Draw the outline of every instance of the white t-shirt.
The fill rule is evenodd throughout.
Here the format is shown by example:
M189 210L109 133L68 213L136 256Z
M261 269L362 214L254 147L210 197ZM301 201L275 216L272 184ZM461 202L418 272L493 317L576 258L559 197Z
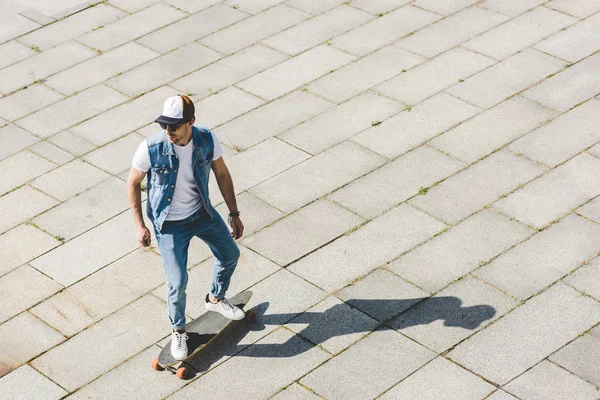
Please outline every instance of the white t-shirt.
M179 169L176 180L174 193L166 220L179 220L184 219L198 211L203 206L200 197L193 175L192 163L193 145L193 139L185 146L172 145L179 160ZM150 168L150 158L146 139L140 143L132 161L132 167L142 172L147 172ZM216 136L211 132L214 144L213 161L221 157L223 152L222 146Z

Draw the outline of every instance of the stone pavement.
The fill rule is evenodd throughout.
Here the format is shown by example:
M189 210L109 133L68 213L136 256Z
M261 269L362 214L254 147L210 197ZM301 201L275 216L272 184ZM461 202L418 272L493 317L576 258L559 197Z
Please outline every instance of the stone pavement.
M600 391L600 0L112 0L99 2L0 0L0 341L0 399L194 399L198 398L237 399L599 399ZM255 293L250 305L260 314L257 325L234 324L192 361L195 378L185 381L150 367L169 333L162 266L156 247L139 249L124 186L133 152L141 140L158 129L153 122L167 96L186 93L196 101L197 120L212 127L223 143L248 233L239 243L243 254L229 294L250 288ZM189 318L201 316L212 260L207 248L197 240L190 249ZM227 212L214 181L210 191L222 215Z

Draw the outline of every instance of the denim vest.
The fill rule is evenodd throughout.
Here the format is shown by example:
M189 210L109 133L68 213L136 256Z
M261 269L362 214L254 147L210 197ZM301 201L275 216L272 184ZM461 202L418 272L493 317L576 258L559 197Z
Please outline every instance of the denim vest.
M147 174L147 191L148 197L146 211L148 217L152 222L157 231L161 230L166 217L168 213L175 190L175 186L179 165L179 160L172 145L169 141L165 131L160 131L146 139L150 158L150 168ZM193 176L200 194L202 205L212 220L213 213L209 195L208 183L211 169L214 150L214 144L210 130L205 127L192 126L192 137L194 149L192 155Z

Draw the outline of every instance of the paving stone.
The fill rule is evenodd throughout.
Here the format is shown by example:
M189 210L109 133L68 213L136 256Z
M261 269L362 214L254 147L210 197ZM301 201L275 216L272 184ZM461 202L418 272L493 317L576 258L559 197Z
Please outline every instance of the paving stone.
M295 55L307 50L324 42L329 39L348 31L374 18L374 16L370 14L344 4L288 29L281 32L263 41L264 44L288 54Z
M99 114L128 100L128 97L106 86L100 84L49 106L18 121L18 125L39 136L46 138L62 131L73 125Z
M66 130L59 133L48 138L48 141L64 149L77 156L84 154L96 148L94 145L69 131Z
M363 219L332 203L324 200L320 200L309 205L244 240L244 245L267 257L282 266L286 265L320 247L363 222ZM298 233L311 231L309 235L303 235Z
M80 62L91 58L98 53L76 42L67 42L31 57L5 68L0 76L0 92L7 94L29 85Z
M464 166L463 164L427 146L422 146L404 155L380 168L362 177L333 193L329 198L334 201L366 218L372 218L384 212L418 193L421 187L428 187L454 173Z
M500 318L519 304L516 300L485 283L473 277L466 277L453 283L432 297L422 302L396 318L391 324L394 329L435 351L441 353L451 348L466 338L478 332L490 323Z
M115 175L119 174L130 169L131 165L131 160L141 141L145 139L141 134L133 133L106 145L84 156L83 159L93 165Z
M50 172L31 182L31 185L62 201L69 199L75 195L84 191L109 178L108 174L83 161L77 159ZM76 176L79 179L71 179Z
M191 14L197 13L197 12L214 5L223 1L221 0L167 0L163 2L170 5L176 8L181 9Z
M429 97L457 83L461 79L466 78L494 64L494 60L459 47L442 54L428 61L377 86L375 90L406 104L416 104Z
M577 22L579 20L561 13L542 7L538 7L507 22L481 35L466 42L463 46L500 60L504 59L517 52L524 49L557 32Z
M110 5L117 7L130 13L133 13L147 7L157 3L161 0L112 0Z
M419 31L396 42L397 45L405 49L430 58L435 56L460 44L474 36L478 35L508 20L507 16L474 6L465 9L459 12L429 26L424 28ZM419 4L418 0L415 4Z
M280 32L292 27L310 17L310 16L299 10L283 5L278 5L254 16L253 16L203 38L200 42L209 47L217 50L225 54L232 54L244 48ZM279 48L270 43L264 42L277 49ZM273 37L277 38L282 34Z
M222 143L231 147L245 149L281 133L314 116L329 109L333 104L317 96L301 91L296 91L282 98L265 105L221 126L218 130L218 135ZM259 129L248 131L249 126L261 127Z
M9 124L0 128L0 140L3 144L0 148L0 160L8 157L38 142L40 139L28 132L13 124Z
M152 296L147 295L115 313L59 346L54 348L31 362L32 366L66 389L72 391L106 372L116 365L126 360L156 341L170 329L164 315L164 303ZM85 363L98 347L102 349L102 357L94 357L95 363ZM84 364L87 368L80 368ZM119 338L118 342L115 337Z
M480 210L500 197L544 172L543 168L528 160L513 155L506 151L502 150L475 164L435 186L429 189L426 195L413 198L409 202L420 209L424 210L441 219L453 224Z
M591 98L600 91L600 79L597 78L594 73L600 66L600 54L596 54L564 70L533 87L524 92L523 96L539 102L561 111L566 111L586 100Z
M570 397L585 400L598 400L598 392L595 387L556 365L544 359L543 361L508 384L504 386L505 390L525 400L532 399L562 399Z
M530 49L527 49L471 77L447 90L451 94L456 96L480 107L489 108L498 103L525 89L548 76L564 68L563 61Z
M577 212L582 215L595 221L600 223L600 197L598 197L593 200L578 209Z
M167 399L196 399L198 393L217 393L230 399L267 398L274 394L329 358L329 354L287 330L282 328L263 338L254 345L240 353L239 357L233 358L221 366L209 372ZM275 356L281 353L295 354L293 357L287 357ZM223 380L228 380L230 384L223 386ZM232 376L236 376L235 381L227 378ZM256 370L263 371L256 375ZM247 384L252 381L252 385Z
M171 24L159 30L156 30L139 39L138 42L154 50L164 53L180 48L187 44L210 34L246 18L247 14L222 4L218 4L179 21L175 24Z
M28 313L25 312L0 325L0 336L4 339L0 344L0 377L19 367L27 361L60 343L65 340L63 336ZM28 343L28 346L15 346L14 343Z
M36 84L25 89L0 99L0 115L7 120L13 121L26 115L43 108L65 97L49 88L40 84Z
M2 19L2 22L0 30L0 43L3 43L20 36L37 28L41 27L41 25L33 21L18 14L12 15L7 18Z
M26 224L23 224L1 235L0 236L0 257L3 261L0 265L0 276L5 274L44 253L61 244L60 242L49 235L34 227Z
M429 142L430 145L468 163L472 163L515 140L557 116L556 112L519 96L515 96L482 113L435 138ZM512 121L508 125L506 121ZM469 142L469 146L464 145Z
M283 2L285 0L226 0L224 3L237 8L251 14L256 14Z
M487 382L466 370L442 357L438 357L426 365L404 380L380 397L382 399L397 399L401 398L436 399L442 398L447 399L465 400L469 399L478 400L483 398L496 388Z
M389 0L374 2L367 0L354 0L350 2L352 6L369 12L373 14L377 14L386 13L405 5L411 1L409 0Z
M333 8L343 3L343 0L288 0L285 4L314 15L320 14Z
M97 5L78 12L66 18L43 27L20 38L19 41L29 46L36 46L43 51L87 33L101 26L107 25L127 15L126 13L116 8L103 4L97 4Z
M341 51L329 46L321 45L297 56L281 63L249 78L237 84L237 86L249 92L257 95L265 99L272 100L285 94L336 69L353 61L356 58Z
M495 208L533 227L540 228L561 217L572 209L577 207L600 194L600 183L596 178L600 173L600 160L594 157L584 153L558 167L494 204Z
M57 201L44 194L26 185L0 197L0 209L7 210L3 213L3 217L0 221L0 233L3 233L42 212L58 204ZM16 203L20 207L13 207Z
M576 62L596 52L600 47L598 44L600 40L600 29L598 29L600 22L600 13L589 18L553 35L537 44L534 47L539 50L571 62ZM577 42L576 46L571 45Z
M236 196L237 205L239 209L242 210L242 220L244 224L244 235L247 237L260 230L264 227L285 216L285 214L268 204L264 202L247 192L245 192ZM221 215L224 220L228 217L229 211L225 203L223 203L215 208ZM248 213L244 211L248 209Z
M383 164L383 158L353 143L344 142L306 161L291 168L271 179L252 188L250 192L281 210L288 213L299 208L374 169ZM299 187L304 187L303 191L295 196L290 197L285 193L290 193ZM319 176L318 180L313 178Z
M502 390L497 390L497 391L487 398L487 400L520 400L515 397L509 394Z
M196 43L191 43L187 45L155 59L109 80L106 84L132 97L135 97L181 77L201 67L211 63L220 58L220 54L203 46Z
M68 393L28 365L24 365L11 373L3 377L0 381L0 396L5 399L11 399L26 398L32 400L57 400L68 394Z
M70 400L117 398L138 399L162 399L186 384L186 380L174 379L170 373L159 374L149 367L162 349L157 346L152 346L131 359L113 369L71 395Z
M587 334L577 339L549 357L550 360L558 364L578 376L597 386L600 386L600 366L597 361L600 354L600 331L597 326Z
M396 258L436 234L445 227L442 223L405 204L403 204L376 218L358 230L337 240L325 247L311 254L288 267L287 269L328 291L338 290L374 269ZM393 227L405 227L400 231ZM327 268L322 267L327 264Z
M130 303L165 281L161 258L149 250L138 249L52 297L30 310L36 316L65 335L70 336L99 321ZM106 295L106 287L110 287L110 296ZM144 276L142 280L135 278Z
M307 154L287 144L276 138L271 138L231 158L227 162L228 168L235 180L236 184L236 192L241 192L258 184L296 165L310 157ZM269 154L272 156L265 158L265 154ZM213 180L214 186L216 186L216 180Z
M25 265L5 275L0 278L0 293L3 299L3 306L0 312L0 323L1 323L26 310L45 298L50 296L62 289L62 286L53 281L28 265Z
M516 247L474 272L478 276L497 287L522 299L526 299L538 292L575 269L584 261L591 259L600 251L598 244L589 235L597 235L600 229L597 224L577 216L568 216L559 222Z
M316 400L320 398L310 390L302 386L297 383L295 383L285 388L273 397L270 399L275 400Z
M0 69L4 68L10 65L37 54L34 50L16 41L11 41L0 45Z
M416 6L444 15L449 15L461 10L474 4L478 2L478 0L450 0L442 2L435 0L418 0L413 3Z
M370 92L366 92L330 110L320 114L309 120L279 135L279 138L311 154L317 154L339 143L372 126L375 121L382 121L402 110L403 105L387 98Z
M30 263L34 267L52 278L64 286L69 286L139 247L138 243L135 237L135 231L130 212L125 212L121 214L66 243L58 248L43 255ZM98 252L99 247L104 251Z
M441 18L440 16L416 7L410 6L404 6L381 17L360 26L330 41L333 45L354 54L363 56L375 50L393 42L402 37L434 22Z
M40 141L29 148L29 150L49 160L58 165L62 165L72 160L74 157L73 155L55 146L47 141Z
M559 283L526 303L483 331L461 343L447 355L452 360L487 379L498 384L505 384L530 368L595 324L600 319L600 305L596 301L580 295L575 291L563 284ZM513 332L520 332L516 336Z
M264 104L263 100L232 86L220 92L210 96L200 101L195 102L196 112L196 120L211 127L218 126Z
M360 144L388 158L395 158L409 151L477 114L480 109L444 93L440 93L423 102L385 121L381 124L367 130L355 136L351 140ZM442 109L446 111L441 115L438 111Z
M305 312L299 315L285 325L301 336L320 346L333 354L339 353L376 328L379 323L359 310L345 303L333 296L332 295Z
M484 0L480 5L484 7L504 14L510 16L516 16L534 8L545 2L544 0Z
M177 93L174 89L165 86L152 91L141 96L129 102L102 113L72 128L71 131L95 145L100 146L112 141L143 126L147 125L149 121L154 121L161 112L161 106L167 98Z
M286 59L284 55L279 52L260 45L256 45L241 51L229 57L223 58L213 64L199 70L171 83L171 86L179 90L183 93L193 93L195 99L203 98L222 89L241 81Z
M113 177L76 196L32 220L40 228L53 235L58 235L69 241L84 232L128 209L129 207L125 194L126 190L125 184L120 179Z
M78 41L90 47L98 49L102 51L106 51L137 38L162 27L173 23L183 18L186 14L162 3L159 3L106 25L102 28L78 37Z
M74 66L50 77L45 83L49 86L65 94L70 95L94 85L155 58L160 54L151 50L134 42L131 42L100 55L92 59Z
M231 281L231 284L227 292L227 296L230 297L249 288L257 295L259 295L253 286L280 270L279 266L271 261L247 248L242 245L239 245L241 255ZM195 319L206 312L204 305L205 297L210 288L214 258L212 257L193 267L189 271L189 280L187 288L187 305L186 309L187 313ZM152 293L166 302L166 285L162 285L155 289ZM302 285L305 290L308 284L304 282ZM307 305L299 311L300 312L314 303ZM278 302L276 294L274 299L269 301L274 301ZM271 297L272 293L264 294ZM251 307L260 303L256 302ZM314 289L308 289L314 293ZM193 241L200 242L200 240L195 240ZM203 242L202 246L206 247Z
M55 168L56 165L31 152L25 150L0 161L0 170L5 171L0 178L0 195L3 195L39 176Z
M345 101L400 73L403 69L407 69L422 62L423 58L393 46L387 46L369 55L334 72L321 78L309 85L309 89L313 92L321 95L338 103Z
M592 99L587 102L560 116L554 120L524 136L510 145L508 149L519 154L523 154L529 158L543 163L551 167L555 167L589 147L600 140L600 134L590 127L600 121L600 101ZM566 133L571 139L566 143L557 143Z
M352 307L360 310L375 319L381 322L385 321L399 314L425 298L430 297L428 293L404 281L396 275L384 269L376 269L364 278L341 290L337 295Z
M450 283L478 267L480 263L487 261L522 241L532 235L534 231L491 210L483 210L462 222L444 234L436 237L414 250L404 255L389 266L390 270L430 292L436 292Z
M318 393L326 398L365 399L372 399L421 367L435 357L435 353L407 339L393 331L385 329L376 331L341 354L318 368L300 380L300 383L313 389ZM380 368L385 364L387 368ZM377 375L377 379L372 378Z
M594 1L582 0L554 0L547 2L544 6L581 18L585 18L595 13L600 9L600 5Z

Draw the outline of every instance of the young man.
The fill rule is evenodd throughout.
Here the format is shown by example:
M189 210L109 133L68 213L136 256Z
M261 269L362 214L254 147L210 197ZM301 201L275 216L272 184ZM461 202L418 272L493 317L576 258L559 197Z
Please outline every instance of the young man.
M195 126L195 108L192 101L186 95L176 95L165 100L162 114L155 121L163 129L142 142L135 153L127 182L128 197L137 230L137 238L142 246L150 246L151 235L142 218L140 183L147 174L147 198L146 213L152 224L158 243L166 275L169 318L173 329L171 351L175 359L184 359L187 355L187 336L185 332L186 285L188 280L187 263L189 243L192 237L197 236L207 244L215 257L210 290L205 299L206 310L218 312L231 319L238 320L244 318L244 312L226 299L225 295L240 254L234 239L242 237L244 228L239 215L231 176L222 157L222 148L217 138L209 129ZM231 232L210 202L208 184L211 168L214 173L221 192L230 212L229 222L232 228Z

